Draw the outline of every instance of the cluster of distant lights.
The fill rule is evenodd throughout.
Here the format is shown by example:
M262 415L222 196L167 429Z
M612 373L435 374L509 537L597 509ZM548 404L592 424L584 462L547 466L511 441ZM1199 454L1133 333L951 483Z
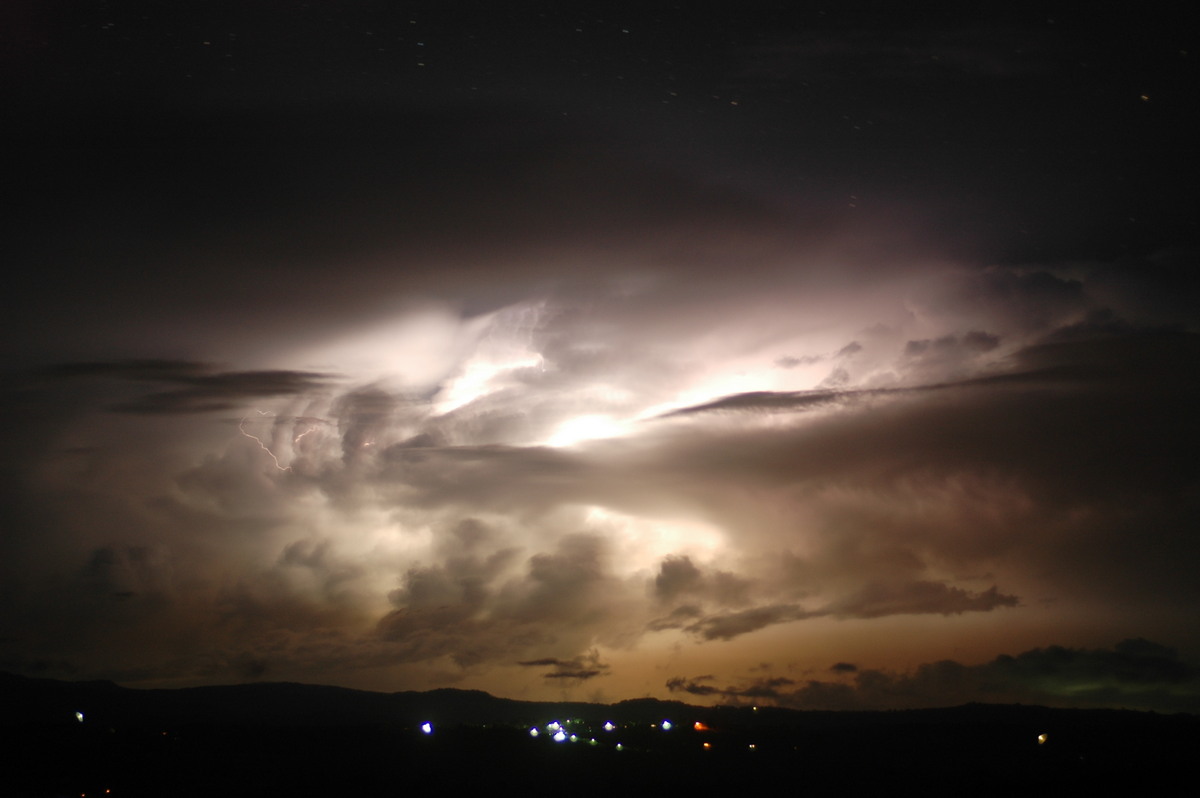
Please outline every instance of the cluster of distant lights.
M568 742L578 742L581 738L576 733L570 733L566 726L572 721L560 722L556 720L546 725L544 732L536 726L529 728L529 735L535 739L543 734L550 734L552 740L558 743ZM606 721L603 725L603 730L610 733L616 730L617 726L611 721ZM591 736L588 740L589 745L599 745L598 741ZM618 742L614 746L617 751L623 750L624 746ZM670 728L670 721L664 721L665 728Z
M530 727L528 733L531 738L537 738L548 734L555 743L569 742L576 743L582 739L578 734L570 732L567 726L572 720L561 722L555 719L541 728L534 726ZM665 718L660 724L650 724L650 729L660 729L665 732L671 731L676 725L671 721ZM432 722L423 722L419 728L424 735L433 735L434 729ZM692 728L698 732L710 731L710 726L700 721L695 721ZM606 721L601 728L609 734L619 727L611 721ZM1047 733L1040 733L1036 739L1038 745L1044 745L1048 740ZM702 743L703 750L711 750L713 747L711 742L706 741ZM587 739L590 746L600 745L594 736ZM615 750L622 751L626 747L618 741L614 746ZM746 747L750 750L757 750L757 744L751 743ZM82 713L76 713L77 718L82 722ZM578 720L574 723L583 724L583 720Z
M571 742L579 742L583 737L570 731L568 725L572 723L571 719L563 722L555 720L547 724L542 728L535 726L529 728L529 737L536 738L549 734L553 741L558 743ZM665 719L659 724L650 724L650 728L658 728L664 731L669 731L675 726L670 720ZM421 732L426 735L431 735L435 732L432 722L424 722L419 727ZM618 726L611 721L606 721L602 727L604 732L611 733L617 730ZM696 730L709 730L706 725L698 721L693 725ZM594 737L589 737L587 741L589 745L599 745L599 741ZM614 746L617 751L624 750L625 746L619 742ZM582 724L583 720L578 720L574 723Z
M553 720L543 727L533 726L529 728L528 733L531 738L538 738L548 734L555 743L578 742L583 739L579 734L571 732L567 725L573 723L584 724L583 720L569 720L563 721ZM676 724L667 718L658 723L649 724L649 728L668 732L675 728ZM424 735L434 734L434 725L430 722L423 722L419 728ZM601 727L605 733L615 732L619 727L610 720L605 722ZM710 726L700 721L695 721L692 728L698 732L710 731ZM589 745L596 746L601 743L594 737L590 737L586 740ZM624 743L618 742L614 746L615 750L620 751L625 749ZM702 746L705 750L713 748L711 742L704 742ZM749 748L754 749L757 745L751 744Z

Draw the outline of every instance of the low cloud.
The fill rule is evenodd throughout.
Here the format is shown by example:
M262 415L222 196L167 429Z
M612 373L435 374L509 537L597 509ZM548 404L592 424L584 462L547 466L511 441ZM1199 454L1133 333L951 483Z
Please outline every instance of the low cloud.
M562 660L554 658L544 658L518 662L517 664L524 667L550 667L550 670L542 674L544 679L559 680L565 680L580 682L607 674L610 668L608 664L601 661L598 651L594 649L582 655L566 660Z
M934 614L951 615L966 612L985 612L1001 607L1013 607L1019 604L1017 596L1000 594L994 585L984 592L975 593L941 583L926 581L914 581L906 583L890 584L871 583L826 609L826 613L844 617L869 618L905 614Z
M924 664L909 672L862 669L841 662L830 669L850 680L829 681L811 680L801 684L785 677L754 677L723 687L714 686L715 677L673 678L665 683L670 692L683 692L738 703L745 699L770 700L783 707L814 710L899 709L956 705L971 702L1000 703L1028 703L1052 706L1122 707L1143 710L1195 712L1200 706L1200 667L1181 659L1175 650L1141 638L1122 641L1110 649L1075 649L1057 646L1029 650L1015 656L1003 655L980 665L964 665L950 659Z
M705 640L728 640L776 624L804 619L812 616L797 605L772 605L738 611L712 615L684 627L685 630Z
M785 677L763 677L739 686L718 687L707 683L716 680L714 676L709 675L688 679L677 677L668 680L665 685L670 692L681 692L703 697L718 696L727 701L737 703L742 699L779 699L795 681Z
M336 376L331 374L292 370L220 371L208 363L177 360L150 360L66 363L40 369L35 372L37 379L55 381L115 380L136 385L165 386L165 389L142 391L132 398L113 403L109 408L121 412L139 414L182 414L229 410L243 405L244 401L304 394L325 388Z
M1002 607L1013 607L1019 604L1017 596L1000 594L994 586L978 593L936 582L915 581L889 584L872 583L830 603L809 611L799 604L774 604L708 614L698 618L699 608L692 605L684 605L675 609L670 615L658 617L651 622L650 628L656 630L679 628L703 640L730 640L772 625L828 616L839 618L876 618L889 616L931 614L954 615L970 612L986 612Z

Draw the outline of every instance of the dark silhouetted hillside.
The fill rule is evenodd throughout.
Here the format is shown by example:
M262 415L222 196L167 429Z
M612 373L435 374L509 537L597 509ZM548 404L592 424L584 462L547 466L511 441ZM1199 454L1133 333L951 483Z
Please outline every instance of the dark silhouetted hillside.
M292 796L399 795L418 790L552 791L571 795L640 794L694 790L709 793L778 790L863 793L885 790L937 795L1040 795L1085 789L1125 790L1142 795L1191 781L1190 761L1200 742L1200 719L1187 715L974 704L955 708L885 712L800 712L768 707L698 707L643 698L611 705L511 701L477 691L443 690L386 694L302 684L260 684L168 690L131 690L106 682L60 682L0 674L0 739L6 759L3 796L91 795L132 796L287 795ZM555 742L547 724L556 720L577 739ZM431 722L431 735L419 727Z

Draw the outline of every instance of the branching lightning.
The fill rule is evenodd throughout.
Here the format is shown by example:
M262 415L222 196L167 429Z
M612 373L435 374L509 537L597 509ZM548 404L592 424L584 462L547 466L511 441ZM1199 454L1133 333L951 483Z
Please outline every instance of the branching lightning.
M292 471L291 466L282 466L273 451L258 437L246 431L244 426L248 417L243 417L239 423L238 429L242 435L255 441L260 447L264 451L270 456L276 468L281 471ZM273 416L274 414L263 411L255 411L261 416Z

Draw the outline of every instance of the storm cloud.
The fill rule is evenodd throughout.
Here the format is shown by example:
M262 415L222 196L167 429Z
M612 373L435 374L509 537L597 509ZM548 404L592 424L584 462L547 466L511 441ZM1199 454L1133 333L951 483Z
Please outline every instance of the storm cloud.
M699 701L770 699L787 706L914 706L970 699L1193 707L1200 503L1194 197L1187 168L1196 132L1181 87L1178 26L1140 19L1146 38L1093 14L1086 26L834 11L633 14L629 20L494 10L467 21L445 9L375 10L350 24L323 5L285 20L257 11L166 52L147 31L180 30L166 8L136 20L115 8L113 26L45 20L44 57L25 54L29 81L1 89L18 119L6 257L24 276L7 294L0 398L0 668L154 686L281 678L392 690L461 685L520 698L693 695Z
M673 383L610 382L601 391L589 363L610 345L597 331L585 336L574 313L544 313L529 331L508 311L460 323L481 330L445 379L420 391L296 371L222 373L187 363L72 364L47 370L41 380L114 379L185 387L142 394L133 406L187 419L207 411L200 459L163 470L132 468L123 441L75 427L73 447L45 451L33 496L69 492L79 499L45 516L58 533L91 543L90 555L43 559L49 543L25 545L28 567L61 582L57 601L72 607L72 646L25 626L22 645L40 661L66 660L81 643L96 654L134 611L155 624L200 624L196 644L154 654L162 641L109 653L105 674L137 673L132 660L158 657L162 673L199 674L253 660L267 672L444 662L467 676L510 663L542 663L544 680L586 680L605 673L596 649L634 652L664 635L683 634L684 646L752 638L767 629L825 621L1036 612L1048 602L1142 602L1182 621L1196 590L1184 564L1193 555L1183 535L1196 468L1186 454L1195 434L1189 408L1196 397L1182 373L1200 349L1187 331L1080 320L1005 345L969 331L918 346L900 330L861 336L852 356L879 360L856 380L877 387L818 393L815 405L793 393L741 394L663 414L655 410L674 390L682 395L713 378L711 361L674 369ZM37 607L46 582L11 573L9 591ZM929 349L964 348L982 360L964 376L962 357L943 363L922 357ZM660 355L629 352L620 361L629 375L654 374ZM777 373L775 352L757 354L763 374ZM240 416L222 416L215 404L239 404ZM157 427L150 441L169 441L173 427ZM955 381L924 383L939 368ZM659 338L685 353L693 341ZM579 351L554 349L564 335Z

